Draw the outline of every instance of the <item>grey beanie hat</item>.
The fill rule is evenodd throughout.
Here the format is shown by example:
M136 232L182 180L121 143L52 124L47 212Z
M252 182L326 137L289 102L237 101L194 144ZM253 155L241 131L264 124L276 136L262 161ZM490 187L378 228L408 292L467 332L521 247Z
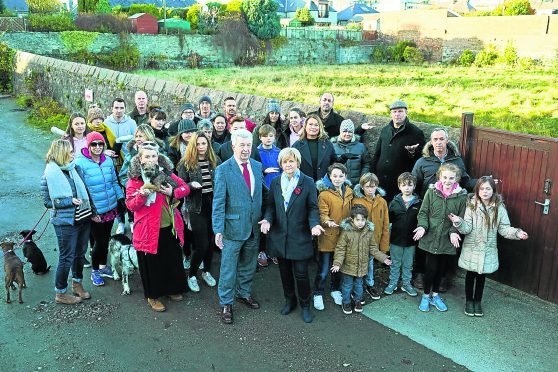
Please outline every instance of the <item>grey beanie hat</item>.
M390 105L389 109L391 110L401 108L408 109L408 105L403 101L401 100L397 100Z
M212 102L212 101L210 97L206 95L205 95L201 97L200 98L198 102L198 105L202 103L203 102L208 102L211 106Z
M275 112L280 113L281 111L280 106L278 101L274 99L273 99L269 101L268 108L268 113L271 112Z
M186 110L196 111L193 105L194 104L188 103L184 103L180 108L180 114L181 114Z
M340 131L341 133L345 131L354 132L355 128L354 124L351 119L346 119L342 121L340 125Z
M179 121L178 126L178 135L179 135L186 132L193 132L197 131L197 128L195 124L192 120L187 119L183 119Z

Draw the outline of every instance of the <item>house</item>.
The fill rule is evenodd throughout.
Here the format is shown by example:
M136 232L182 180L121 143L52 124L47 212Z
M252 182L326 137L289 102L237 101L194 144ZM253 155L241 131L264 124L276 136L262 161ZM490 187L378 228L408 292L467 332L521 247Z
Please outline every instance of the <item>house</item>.
M366 4L358 3L354 3L354 4L338 12L337 17L338 25L346 25L351 22L360 22L363 20L362 15L366 14L370 14L379 13L374 9Z
M278 5L277 13L279 14L281 18L294 18L297 9L305 8L307 4L305 0L275 0Z
M294 18L297 9L304 8L308 8L317 26L326 26L337 25L337 12L330 4L329 0L275 0L279 7L277 11L281 18Z
M384 12L401 11L421 8L426 5L424 0L381 0L375 8L379 12Z
M131 0L109 0L109 4L113 7L119 5L123 7L129 7L133 4L152 4L158 7L163 7L163 0L141 0L137 1ZM197 0L166 0L165 4L167 8L187 8L197 3Z

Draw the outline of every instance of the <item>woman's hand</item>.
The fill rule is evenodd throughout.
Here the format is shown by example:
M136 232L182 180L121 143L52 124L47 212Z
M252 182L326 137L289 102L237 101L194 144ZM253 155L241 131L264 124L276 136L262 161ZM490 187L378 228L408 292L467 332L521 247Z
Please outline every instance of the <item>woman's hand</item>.
M414 232L413 240L417 241L423 237L425 233L425 229L422 227L418 227L412 231Z
M104 151L104 154L107 156L112 157L116 157L118 156L115 151L107 149L107 150Z
M280 172L280 169L275 167L269 167L264 170L264 172L265 174L276 173Z
M172 196L173 192L173 187L167 184L165 187L165 185L161 185L160 188L160 192L168 196Z
M72 199L72 203L77 206L82 205L82 203L83 203L81 199L73 198Z
M265 219L258 222L258 223L260 226L261 233L266 234L269 232L270 228L270 223L266 220Z
M451 233L450 236L450 240L452 244L455 248L459 248L461 239L460 235L456 233Z
M451 212L448 216L448 217L452 222L452 223L456 224L460 223L461 219L459 216L452 213Z
M317 236L321 235L321 233L325 232L325 231L321 225L317 225L311 228L311 232L312 236Z
M330 220L326 222L326 225L331 228L338 227L340 226L334 222L336 221Z
M198 181L194 181L190 183L189 182L189 186L194 189L201 189L202 187L202 186Z
M96 216L91 217L91 220L97 223L100 223L101 221L101 220L100 216L96 215Z
M330 270L331 270L332 273L339 272L340 268L341 267L337 265L333 265Z
M150 195L152 191L149 189L140 189L138 193L142 196L146 196Z
M524 240L528 239L528 235L525 231L521 230L517 235L519 239Z

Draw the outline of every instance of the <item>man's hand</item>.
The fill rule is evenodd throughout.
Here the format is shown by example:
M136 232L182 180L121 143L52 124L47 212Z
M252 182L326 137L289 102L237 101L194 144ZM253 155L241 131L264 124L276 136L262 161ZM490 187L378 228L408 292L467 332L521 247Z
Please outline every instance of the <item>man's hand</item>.
M273 167L268 167L270 168L266 168L264 171L265 174L276 173L278 173L280 171L279 168Z
M325 231L321 225L317 225L311 228L311 232L312 236L317 236L321 235L321 233L325 232Z
M224 246L223 243L222 238L223 240L223 235L220 233L219 233L215 235L215 243L218 248L222 250Z
M410 154L414 154L419 145L418 143L414 145L409 145L405 146L405 148Z
M258 223L260 226L261 233L266 234L269 232L270 228L270 223L266 220L265 219L258 222Z
M456 233L451 233L450 236L450 240L452 244L455 248L459 248L461 239L460 235Z

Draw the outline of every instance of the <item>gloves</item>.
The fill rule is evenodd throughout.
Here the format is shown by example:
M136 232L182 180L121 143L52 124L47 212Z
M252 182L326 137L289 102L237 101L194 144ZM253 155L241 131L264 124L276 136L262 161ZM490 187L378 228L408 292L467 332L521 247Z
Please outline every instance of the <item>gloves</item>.
M338 161L341 163L346 163L347 161L348 160L357 159L359 156L355 154L348 153L344 153L338 157Z

